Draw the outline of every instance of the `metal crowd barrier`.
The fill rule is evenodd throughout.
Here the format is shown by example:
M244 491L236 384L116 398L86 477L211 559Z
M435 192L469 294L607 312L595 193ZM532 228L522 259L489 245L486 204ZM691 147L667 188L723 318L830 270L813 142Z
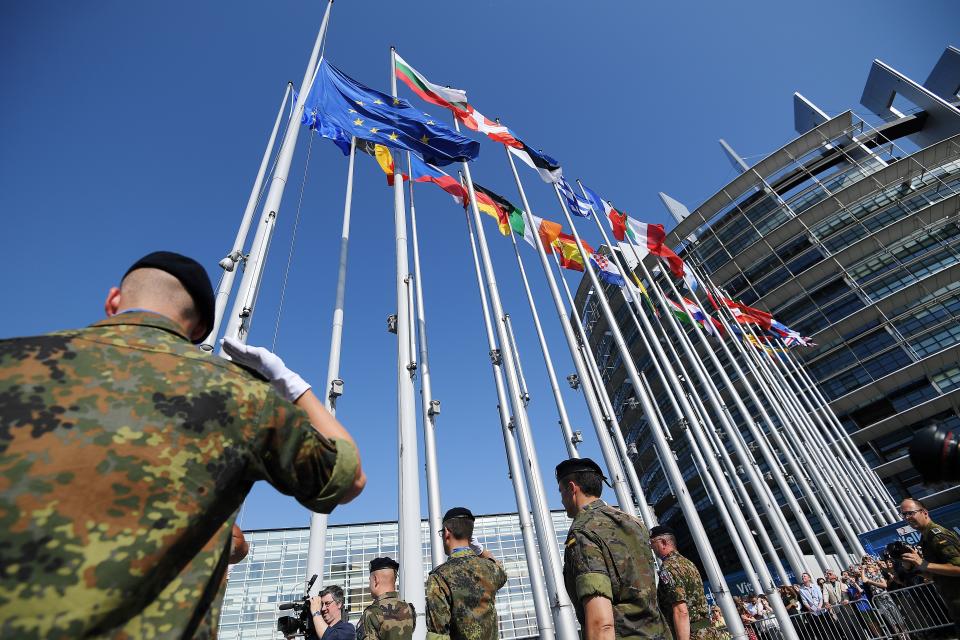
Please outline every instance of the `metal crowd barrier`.
M791 615L791 621L800 640L945 640L958 638L953 622L941 597L932 584L926 583L876 595L872 599L843 603L815 613L807 612ZM746 624L748 640L783 640L778 621L771 616Z

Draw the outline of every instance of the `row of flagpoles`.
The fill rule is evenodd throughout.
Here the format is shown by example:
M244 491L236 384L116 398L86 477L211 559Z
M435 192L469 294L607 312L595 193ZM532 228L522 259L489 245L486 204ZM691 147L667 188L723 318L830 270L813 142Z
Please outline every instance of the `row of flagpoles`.
M332 1L327 7L299 92L286 91L233 247L221 264L226 270L217 294L217 323L204 345L211 350L226 314L225 334L246 340L301 122L339 145L349 155L339 267L327 381L327 406L333 413L343 388L339 367L354 168L357 149L374 156L393 186L396 247L399 549L401 596L425 611L421 564L419 467L414 393L419 379L432 565L443 562L435 427L441 406L432 396L413 183L430 181L452 195L464 208L503 435L541 638L577 638L575 613L562 583L562 567L527 409L529 397L509 314L504 309L480 213L496 217L499 231L510 238L548 376L567 453L576 458L581 435L572 428L516 236L535 248L576 373L571 385L581 390L619 506L651 526L656 523L622 430L590 342L590 334L577 309L563 270L583 272L591 285L590 301L604 318L652 438L654 452L691 533L712 589L735 638L745 635L711 543L677 461L676 451L688 447L706 491L717 510L754 591L767 593L786 638L796 637L775 585L801 573L829 568L830 561L814 527L818 526L841 561L863 553L857 534L897 520L891 497L852 442L809 374L787 347L811 343L764 312L728 299L687 251L687 262L666 246L663 227L633 220L579 182L579 195L563 177L559 162L525 144L510 128L486 118L467 102L466 92L431 83L391 49L391 94L366 88L321 58ZM472 181L470 161L477 156L478 144L459 134L460 123L503 145L522 207ZM532 210L514 160L530 165L553 189L567 225L537 217ZM396 95L398 78L423 100L452 110L456 132L437 123ZM288 100L292 102L249 253L243 251ZM307 575L322 572L326 516L312 518ZM593 219L608 251L596 252L584 241L573 218ZM815 565L804 555L787 516L792 516L812 552ZM230 314L225 313L238 264L244 271ZM641 369L630 345L638 339L652 366ZM460 162L459 180L435 166ZM613 308L625 304L628 340ZM407 151L406 163L395 162L390 149ZM409 238L404 182L409 182ZM600 217L607 218L616 243L610 239ZM664 261L648 267L650 254Z

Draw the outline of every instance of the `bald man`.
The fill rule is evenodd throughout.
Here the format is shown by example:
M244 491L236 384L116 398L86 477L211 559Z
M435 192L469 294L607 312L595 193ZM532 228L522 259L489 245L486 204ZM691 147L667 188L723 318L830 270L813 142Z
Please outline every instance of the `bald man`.
M224 347L235 362L204 353L196 347L213 325L214 296L208 275L200 264L178 253L154 252L136 262L107 294L104 320L86 328L0 342L0 566L0 637L33 638L100 637L207 637L215 631L236 512L255 481L263 479L314 511L326 512L356 496L366 483L351 436L324 408L305 382L268 351L232 342Z

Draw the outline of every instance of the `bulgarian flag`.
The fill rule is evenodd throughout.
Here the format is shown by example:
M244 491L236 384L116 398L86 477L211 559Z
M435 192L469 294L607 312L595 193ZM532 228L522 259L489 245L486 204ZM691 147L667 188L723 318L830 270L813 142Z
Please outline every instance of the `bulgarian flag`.
M530 213L524 215L521 211L519 216L511 216L510 220L513 231L536 250L536 242L535 237L539 237L541 243L548 254L552 251L551 246L563 230L559 223L543 219Z
M562 268L583 272L585 268L581 249L577 247L575 238L571 235L561 232L553 244L556 251ZM588 256L596 252L585 241L581 240L582 249Z
M484 134L496 141L511 147L524 148L523 143L519 142L508 128L486 118L469 104L464 90L445 87L432 83L410 65L399 54L394 53L396 76L422 99L428 102L451 110L457 119L469 128Z

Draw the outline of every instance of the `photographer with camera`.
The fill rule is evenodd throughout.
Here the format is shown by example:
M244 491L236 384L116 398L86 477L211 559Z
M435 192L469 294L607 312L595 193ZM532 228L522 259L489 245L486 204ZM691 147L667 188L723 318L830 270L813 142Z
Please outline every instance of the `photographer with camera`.
M932 521L924 504L918 500L907 498L901 504L901 514L909 525L921 533L920 546L922 556L915 551L908 551L899 557L907 568L914 568L918 571L930 576L936 588L944 600L957 629L960 630L960 538L951 530Z
M342 588L338 586L331 586L325 588L318 596L311 598L309 602L314 632L319 640L356 640L356 631L354 625L342 619L344 611L344 593Z

